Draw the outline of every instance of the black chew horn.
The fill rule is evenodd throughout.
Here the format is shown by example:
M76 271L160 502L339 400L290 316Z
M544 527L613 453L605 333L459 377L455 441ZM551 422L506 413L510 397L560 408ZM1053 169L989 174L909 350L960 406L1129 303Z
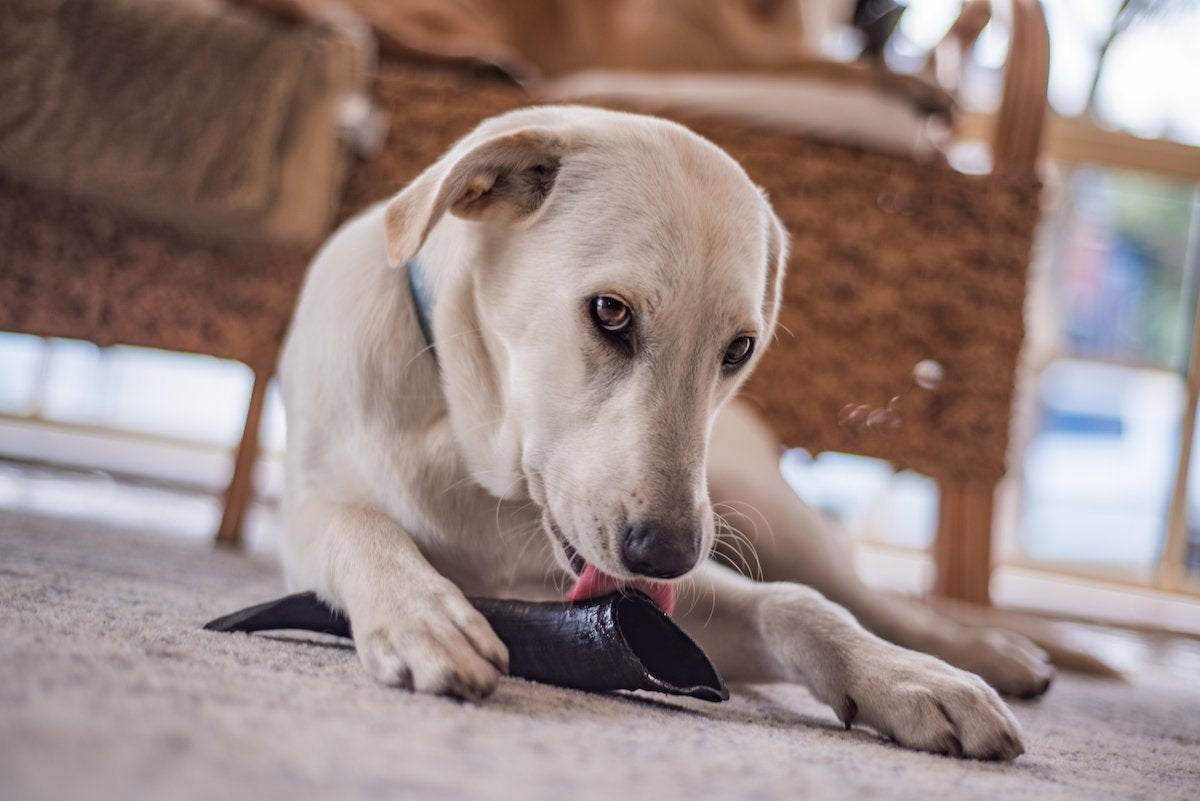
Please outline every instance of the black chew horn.
M701 648L644 594L635 591L624 594L613 594L579 603L533 603L509 600L471 599L509 650L509 674L557 686L591 691L646 690L690 696L714 702L726 700L730 695L717 671ZM205 624L204 629L225 632L293 629L313 631L349 638L353 636L347 617L323 603L315 594L307 591L244 609Z

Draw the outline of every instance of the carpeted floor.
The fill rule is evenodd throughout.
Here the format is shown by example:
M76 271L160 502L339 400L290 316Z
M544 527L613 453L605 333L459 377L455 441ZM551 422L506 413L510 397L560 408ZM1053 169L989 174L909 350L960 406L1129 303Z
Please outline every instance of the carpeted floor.
M280 593L275 567L236 553L73 522L0 513L0 797L7 801L31 799L403 799L657 799L887 798L1200 799L1200 681L1143 678L1128 685L1063 676L1042 702L1016 705L1028 752L1011 765L967 762L905 751L862 731L844 732L831 713L794 686L735 688L734 701L718 705L656 697L601 697L505 679L496 695L479 705L411 695L371 684L348 646L299 638L212 634L199 630L205 619Z

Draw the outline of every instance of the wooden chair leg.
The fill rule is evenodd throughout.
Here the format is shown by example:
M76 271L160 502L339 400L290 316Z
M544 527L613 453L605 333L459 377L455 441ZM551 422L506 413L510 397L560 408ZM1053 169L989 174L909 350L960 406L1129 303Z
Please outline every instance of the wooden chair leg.
M991 570L991 532L996 485L986 482L971 482L945 479L939 482L940 495L938 528L933 550L935 569L934 595L986 605L990 604L989 586Z
M253 385L242 438L236 453L233 473L225 494L223 515L216 537L216 542L221 545L240 546L242 539L242 527L245 513L253 492L253 470L258 456L260 423L264 411L266 390L271 377L270 371L255 368Z

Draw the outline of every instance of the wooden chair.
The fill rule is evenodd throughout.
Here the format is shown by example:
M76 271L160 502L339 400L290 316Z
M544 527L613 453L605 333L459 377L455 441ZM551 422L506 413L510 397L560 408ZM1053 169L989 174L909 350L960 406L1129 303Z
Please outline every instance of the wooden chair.
M198 240L167 227L136 221L101 206L34 190L0 175L0 299L0 329L43 336L85 339L103 346L123 344L205 354L240 361L252 367L255 377L244 429L226 494L218 542L238 543L244 512L252 494L251 475L258 451L258 433L266 391L310 253L303 250L220 245Z

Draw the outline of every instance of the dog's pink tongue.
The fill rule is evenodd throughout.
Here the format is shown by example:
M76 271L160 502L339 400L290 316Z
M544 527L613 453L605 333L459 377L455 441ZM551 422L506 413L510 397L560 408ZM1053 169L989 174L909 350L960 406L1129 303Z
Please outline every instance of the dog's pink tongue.
M645 579L623 580L615 578L602 572L592 564L588 563L576 583L567 596L568 601L576 602L608 594L623 588L631 588L644 592L667 616L672 615L676 600L674 587L666 582Z

